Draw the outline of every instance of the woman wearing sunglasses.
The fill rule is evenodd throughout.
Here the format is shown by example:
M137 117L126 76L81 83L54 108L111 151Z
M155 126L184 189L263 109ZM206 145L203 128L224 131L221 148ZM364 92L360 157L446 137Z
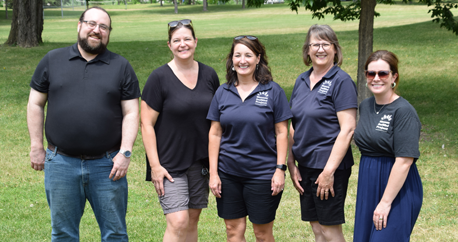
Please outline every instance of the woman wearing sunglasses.
M226 225L227 241L245 241L246 215L252 223L256 241L274 241L273 232L273 224L284 186L287 148L287 121L292 117L285 93L277 83L273 82L264 46L255 36L236 36L233 41L230 53L227 56L226 68L227 72L226 76L227 82L218 89L212 101L207 118L212 121L209 135L210 189L215 196L217 203L218 215L224 219Z
M198 42L190 19L169 22L168 39L167 44L173 55L173 60L153 71L149 77L143 90L141 106L142 135L147 157L147 180L153 182L154 186L167 221L167 227L163 239L165 241L198 241L197 227L201 210L207 207L209 190L208 185L208 169L204 167L208 164L208 135L210 124L206 117L213 96L219 86L219 79L214 69L194 60L194 54Z
M354 242L381 241L394 241L405 242L410 241L410 236L421 208L423 194L422 183L415 163L420 155L419 148L419 141L421 125L418 115L412 105L395 92L399 84L398 59L395 54L384 50L380 50L371 54L365 64L367 82L367 86L374 96L363 101L360 106L360 117L358 125L355 131L354 139L361 152L361 158L359 169L354 236Z
M300 194L301 216L302 221L309 221L315 236L315 241L345 241L342 231L342 225L345 221L344 212L344 206L351 168L354 163L350 143L356 124L357 95L356 86L349 75L339 68L343 59L340 45L334 32L328 25L312 25L309 30L303 48L303 60L306 66L312 65L312 67L297 78L291 97L290 104L293 115L290 131L290 152L288 158L288 165L293 185Z

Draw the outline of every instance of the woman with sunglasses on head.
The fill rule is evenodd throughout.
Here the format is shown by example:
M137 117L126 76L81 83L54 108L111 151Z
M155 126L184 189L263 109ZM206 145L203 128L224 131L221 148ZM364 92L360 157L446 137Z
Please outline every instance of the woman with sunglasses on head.
M277 83L273 82L264 46L255 36L236 36L233 41L230 53L227 56L226 68L227 72L226 76L227 82L218 89L212 101L207 118L212 121L209 135L210 188L217 200L218 215L224 219L226 225L227 241L245 242L246 216L249 216L257 241L274 241L273 232L273 224L284 186L287 148L287 122L292 116L285 93Z
M349 75L339 68L343 59L340 45L334 32L328 25L312 25L309 30L303 48L303 60L306 66L312 65L312 68L297 77L290 101L291 110L293 114L292 122L290 128L290 152L288 158L288 165L293 185L300 194L301 216L302 221L309 221L315 236L315 241L345 241L342 231L342 225L345 221L344 212L344 206L351 168L354 163L350 143L356 124L357 95L356 86Z
M410 241L410 236L421 208L423 195L422 183L415 163L420 155L419 144L421 125L419 118L413 106L395 92L399 84L398 59L396 55L386 50L380 50L371 54L365 64L367 86L374 95L360 103L360 118L355 132L354 139L361 152L361 158L359 169L354 236L354 242L361 242L395 241L404 242Z
M198 241L197 227L201 210L207 207L209 190L208 185L208 135L210 124L206 117L213 96L219 86L219 79L214 69L194 60L194 55L197 42L191 20L186 19L169 23L168 38L167 44L173 55L173 59L168 63L158 68L151 73L143 90L141 106L141 126L143 141L147 156L147 182L152 180L167 221L167 227L162 241Z

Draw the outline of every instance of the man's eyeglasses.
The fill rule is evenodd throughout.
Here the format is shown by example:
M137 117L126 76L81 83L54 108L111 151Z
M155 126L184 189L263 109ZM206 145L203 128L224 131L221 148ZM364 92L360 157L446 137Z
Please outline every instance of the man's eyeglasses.
M391 71L378 71L380 72L372 71L365 71L366 78L371 80L373 79L378 75L380 79L384 79L388 78L389 74L390 76Z
M319 43L315 43L313 44L309 44L310 48L315 51L319 50L320 46L321 47L325 50L329 50L331 48L332 44L328 43L324 43L320 44Z
M234 37L234 40L239 40L243 38L246 38L250 40L256 40L257 38L257 37L249 35L242 35Z
M192 21L193 20L187 19L182 19L184 20L173 21L169 22L168 25L170 28L174 28L175 27L180 23L183 25L191 25Z
M105 32L109 30L111 30L111 28L104 24L98 24L94 21L90 21L84 20L82 22L86 23L90 29L95 29L98 25L99 27L99 29Z

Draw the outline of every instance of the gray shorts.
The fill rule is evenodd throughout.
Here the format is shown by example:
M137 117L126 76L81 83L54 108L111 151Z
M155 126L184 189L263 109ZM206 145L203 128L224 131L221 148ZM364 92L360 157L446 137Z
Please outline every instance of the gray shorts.
M165 196L159 196L159 200L164 213L167 214L189 209L199 209L206 208L208 204L209 188L209 180L208 175L202 175L202 171L203 165L199 162L195 162L188 170L185 174L179 177L173 177L174 181L172 184L166 177L164 180L164 184Z

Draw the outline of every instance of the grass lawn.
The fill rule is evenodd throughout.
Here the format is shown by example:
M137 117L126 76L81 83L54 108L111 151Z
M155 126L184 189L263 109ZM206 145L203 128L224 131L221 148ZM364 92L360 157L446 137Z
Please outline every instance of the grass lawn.
M458 37L432 22L424 5L378 5L377 10L382 16L375 19L374 50L387 49L397 54L400 59L400 84L398 90L416 109L423 125L421 143L421 156L417 163L424 187L423 207L412 235L412 241L458 241L458 138L457 117L458 101L456 97L458 88ZM202 12L202 6L179 6L179 14L174 14L172 5L143 4L137 5L106 7L112 16L113 26L109 49L126 57L132 64L143 87L150 72L169 61L171 54L166 44L168 21L192 18L198 40L196 59L215 68L222 83L224 79L225 59L234 36L244 34L256 35L266 47L274 78L285 90L289 98L297 75L309 69L302 63L301 50L308 28L313 24L329 24L336 32L343 50L344 58L343 69L356 80L358 35L358 22L347 22L333 21L331 15L321 20L311 19L311 14L301 9L298 14L291 12L286 4L265 5L260 8L241 9L241 5L210 5L207 12ZM28 154L30 146L26 123L26 107L31 77L39 61L49 50L70 45L76 42L76 24L81 11L65 9L65 18L60 18L60 9L46 9L43 35L44 45L35 48L27 49L5 46L0 46L0 147L1 154L0 199L0 237L2 241L49 241L51 231L49 211L46 200L43 181L44 173L31 170ZM144 151L139 132L128 175L129 185L128 230L131 241L161 241L165 226L165 220L152 184L144 181L145 173ZM313 241L313 235L309 225L300 220L298 195L288 177L285 191L276 218L274 232L277 241ZM218 218L214 199L211 194L209 208L203 211L199 228L200 241L225 241L225 229L223 220ZM359 151L354 147L355 163L346 202L346 215L347 223L343 225L345 239L352 241L359 158ZM81 241L100 241L100 234L89 204L81 223ZM5 20L5 14L3 9L0 13L0 43L4 43L8 37L11 20ZM249 225L246 234L247 241L256 241Z

